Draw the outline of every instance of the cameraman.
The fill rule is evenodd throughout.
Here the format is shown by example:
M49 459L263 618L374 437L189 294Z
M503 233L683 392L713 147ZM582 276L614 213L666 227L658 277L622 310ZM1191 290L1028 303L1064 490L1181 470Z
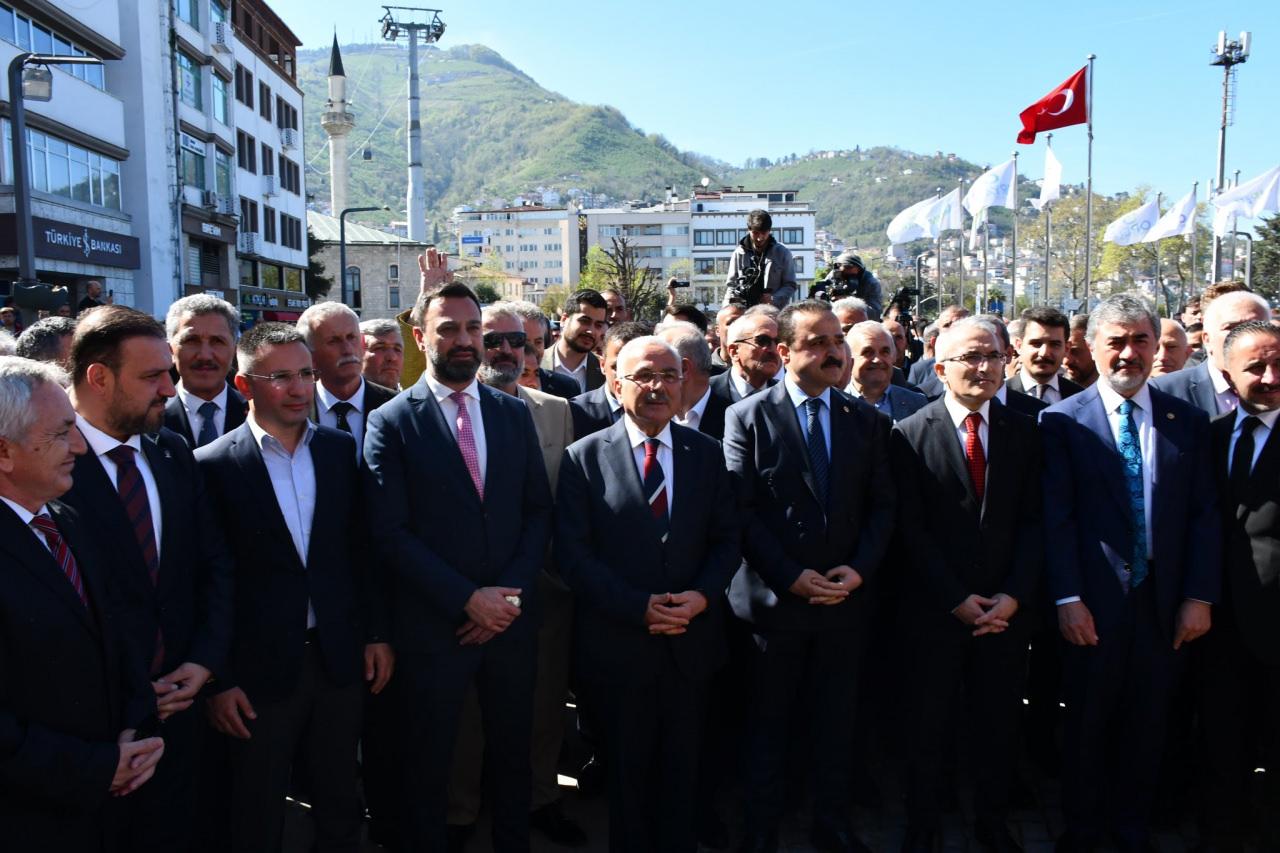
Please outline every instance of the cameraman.
M763 268L763 291L758 302L762 304L771 304L780 309L786 306L796 294L797 288L793 258L791 252L771 236L772 224L770 213L762 209L756 209L749 212L747 219L748 235L741 240L730 260L726 284L729 288L726 294L725 304L729 304L733 287L741 274L749 270Z
M883 310L883 301L881 284L874 274L867 270L860 257L850 249L837 256L826 278L815 283L809 297L833 302L844 297L858 297L869 305L869 319L879 321Z

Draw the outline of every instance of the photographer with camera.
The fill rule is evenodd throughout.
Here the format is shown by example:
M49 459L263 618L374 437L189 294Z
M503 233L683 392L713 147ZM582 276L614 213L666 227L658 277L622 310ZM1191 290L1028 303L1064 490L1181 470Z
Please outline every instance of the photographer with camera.
M792 254L786 247L772 237L772 221L768 211L756 209L749 212L747 219L748 235L742 239L731 257L726 282L727 290L724 304L741 304L747 306L758 304L771 304L781 310L797 295L797 284Z
M821 299L831 302L848 297L856 297L866 302L869 308L868 320L880 320L883 309L883 301L881 284L874 274L866 268L861 258L851 250L846 250L836 257L826 278L814 283L809 298Z

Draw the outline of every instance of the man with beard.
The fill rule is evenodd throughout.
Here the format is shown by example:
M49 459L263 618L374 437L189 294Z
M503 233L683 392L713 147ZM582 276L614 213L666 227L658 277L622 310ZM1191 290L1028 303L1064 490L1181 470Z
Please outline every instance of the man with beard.
M725 283L729 286L734 285L740 274L750 269L761 270L763 287L757 304L770 304L779 309L785 307L797 294L797 284L794 260L790 250L772 237L772 222L770 214L762 209L754 209L748 213L746 225L748 233L739 243L731 257ZM725 303L729 303L732 290L731 286L726 290Z
M370 382L392 390L399 390L404 358L403 342L398 323L392 319L365 320L359 324L364 341L365 353L363 363L363 375Z
M1023 323L1020 332L1012 336L1020 364L1019 372L1008 379L1009 390L1029 394L1050 406L1083 390L1079 385L1059 375L1059 370L1066 353L1069 325L1069 319L1055 308L1037 307L1026 310L1019 319Z
M1177 372L1184 367L1190 354L1186 333L1176 321L1161 318L1161 329L1159 345L1153 364L1151 376L1153 378Z
M1109 822L1123 851L1150 851L1149 819L1158 778L1169 695L1185 657L1184 645L1210 630L1210 605L1219 600L1221 586L1220 521L1215 499L1208 417L1191 405L1150 386L1147 381L1158 335L1158 318L1145 302L1127 294L1105 299L1090 315L1087 334L1101 377L1094 386L1045 410L1040 417L1044 454L1044 533L1047 583L1064 640L1065 703L1063 809L1067 829L1056 848L1066 853L1094 850Z
M594 351L602 340L608 327L606 320L608 304L598 291L590 289L581 289L570 295L565 304L561 318L561 334L559 340L544 355L542 366L546 369L573 378L582 393L593 391L605 383L605 378Z
M228 384L228 375L238 334L239 313L226 301L204 294L196 294L173 302L166 315L166 332L179 376L175 396L166 404L164 426L183 436L192 448L202 446L243 424L247 410L247 403L241 394Z
M549 562L538 575L537 590L542 609L542 623L538 629L538 660L535 686L532 749L533 795L530 825L555 843L571 848L587 843L586 833L561 808L557 778L557 765L564 732L564 708L568 690L572 605L571 594ZM527 338L522 320L507 303L498 303L482 309L484 360L478 372L481 383L523 400L529 408L539 439L550 485L554 492L565 448L575 440L569 404L561 398L517 384ZM449 818L451 838L469 837L481 805L483 739L479 707L474 689L469 691L461 716L451 776Z
M1083 388L1087 388L1096 382L1099 376L1097 367L1086 337L1089 314L1077 314L1070 318L1070 334L1068 339L1067 350L1063 360L1064 373L1067 378Z
M443 851L448 848L447 791L458 719L467 690L475 684L482 713L486 772L493 813L494 851L528 851L531 792L530 747L537 650L537 578L545 558L551 522L551 496L537 433L527 407L515 398L476 382L484 336L478 298L466 285L452 284L419 295L411 315L416 345L427 356L427 369L420 381L370 415L364 450L372 538L382 563L392 568L388 591L397 656L397 696L401 710L400 747L404 768L402 790L409 796L403 838L406 850Z
M313 353L314 365L319 375L311 420L321 425L339 429L353 436L357 455L361 450L368 414L395 396L395 390L367 381L363 376L364 338L359 325L359 318L352 309L342 303L322 302L308 308L298 319L297 326Z
M740 561L738 513L718 443L671 421L680 407L681 356L657 337L642 337L623 346L612 385L625 410L624 420L575 444L565 455L558 492L557 558L573 590L578 611L575 653L579 671L603 702L610 756L610 851L693 853L698 847L695 828L700 726L710 678L725 655L723 602L717 594ZM619 547L617 531L628 531L625 547Z
M851 367L850 382L845 390L852 396L862 399L889 417L896 423L906 418L924 406L928 401L924 395L892 383L896 352L892 338L882 324L872 321L865 321L852 325L846 333L851 355Z
M535 382L527 386L569 400L582 392L573 377L546 369L541 366L547 344L550 338L550 322L546 315L535 305L526 301L513 301L504 304L521 318L526 336L527 346L533 347L535 356L533 377Z
M175 394L170 375L172 356L163 327L154 318L132 308L111 305L93 309L80 319L71 347L72 397L78 427L90 449L75 462L74 484L63 500L95 524L104 550L114 561L113 582L122 607L119 619L132 664L153 684L166 752L153 782L126 803L119 846L132 851L188 849L196 810L194 787L201 709L192 707L206 682L224 668L230 640L232 608L230 557L191 450L183 438L162 426L165 404Z
M610 327L619 323L632 320L631 312L621 292L617 288L611 287L601 291L601 295L604 299L607 305L606 323Z
M729 597L734 613L751 624L756 641L747 764L748 825L743 851L775 852L785 799L784 772L791 737L797 734L810 754L814 794L812 841L821 850L860 853L868 848L853 835L846 819L859 654L870 614L860 588L874 577L889 543L895 511L895 489L888 463L890 418L832 388L844 371L845 345L839 322L826 302L806 301L787 306L778 317L779 352L787 368L784 381L730 408L726 416L724 455L742 505L745 563L730 583ZM802 714L795 703L804 685L811 688Z
M728 329L731 368L727 371L711 378L709 385L712 394L718 397L726 407L775 384L781 361L778 351L778 328L776 318L762 312L745 315L731 324Z

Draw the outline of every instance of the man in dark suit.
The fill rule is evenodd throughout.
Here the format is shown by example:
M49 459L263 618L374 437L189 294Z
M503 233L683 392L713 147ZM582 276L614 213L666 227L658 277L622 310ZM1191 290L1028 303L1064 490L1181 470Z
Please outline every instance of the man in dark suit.
M234 429L244 422L247 406L243 396L229 384L228 375L238 333L238 311L226 301L204 294L197 294L175 301L167 312L165 326L179 380L175 387L176 394L166 403L163 425L182 436L192 448L201 446Z
M975 835L986 847L1004 853L1021 850L1006 828L1010 784L1018 753L1017 726L1031 609L1043 560L1039 436L1033 421L1012 415L993 399L1002 377L1004 351L997 331L981 317L959 320L938 338L936 365L948 394L894 427L891 446L900 500L915 509L903 537L909 554L909 593L902 599L914 648L908 688L911 738L907 833L902 849L908 853L927 853L935 848L941 808L939 779L957 697L968 696L974 742L983 744L975 770Z
M55 367L10 356L0 358L0 589L0 835L7 850L76 853L114 849L109 816L110 797L131 794L150 779L164 751L160 737L137 739L134 727L155 715L155 700L148 681L125 658L119 639L114 603L108 595L109 573L88 521L57 500L72 484L72 460L87 449L75 425L75 414L61 385L67 377Z
M594 352L609 328L606 317L608 307L602 295L593 289L585 288L572 293L566 301L561 318L561 334L555 344L544 352L542 367L549 371L567 376L577 384L580 394L592 391L605 384L606 379Z
M1211 604L1219 599L1221 585L1220 524L1213 480L1207 416L1191 406L1146 384L1158 334L1158 318L1142 299L1123 294L1106 300L1090 315L1088 337L1101 377L1093 387L1045 410L1040 419L1044 450L1044 507L1047 579L1062 635L1068 643L1064 653L1066 711L1064 749L1063 808L1067 830L1058 843L1059 851L1093 850L1109 818L1122 850L1150 851L1149 818L1158 775L1169 694L1183 661L1182 646L1209 630Z
M1272 318L1269 306L1264 298L1248 291L1234 291L1223 294L1210 302L1204 312L1204 348L1208 357L1197 366L1163 376L1153 382L1153 387L1187 402L1207 413L1211 418L1236 409L1237 401L1236 392L1229 384L1225 374L1226 367L1223 352L1226 337L1233 328L1247 322L1268 321Z
M286 797L295 756L305 767L320 850L360 850L361 812L358 801L356 752L361 728L362 675L378 693L390 679L393 661L389 645L377 634L384 626L370 626L366 597L377 593L376 579L363 577L366 545L357 467L350 435L308 422L316 378L310 353L301 334L285 323L261 323L239 341L237 385L251 405L247 423L201 449L196 455L220 524L240 534L232 538L237 606L229 662L208 704L211 724L229 738L231 773L230 849L276 851L282 843Z
M95 309L78 323L72 346L72 398L79 429L90 449L75 461L74 485L63 499L83 516L94 518L102 546L113 562L112 582L123 605L120 620L132 662L153 683L167 752L154 783L127 802L120 845L129 850L170 850L187 846L196 808L194 779L197 775L200 711L191 707L204 684L226 664L232 614L231 566L223 533L214 515L192 452L182 437L161 426L166 401L175 394L169 371L173 362L163 327L147 314L115 304Z
M1050 406L1079 392L1084 388L1059 374L1066 351L1070 331L1068 317L1055 308L1040 306L1025 310L1019 319L1023 322L1022 332L1011 341L1017 350L1020 366L1019 371L1007 380L1007 385L1011 391L1026 393Z
M571 446L560 474L556 554L576 598L576 659L580 674L604 698L610 748L610 849L616 851L696 851L695 808L701 721L710 677L725 655L722 590L740 561L738 520L729 480L718 444L671 421L679 406L682 358L660 338L640 338L623 347L613 384L626 412L624 420ZM630 531L621 547L616 533Z
M1010 411L1037 420L1040 412L1049 404L1026 393L1011 390L1008 379L1002 373L1000 386L997 390L994 398ZM988 321L998 333L1006 353L1016 353L1010 335L1009 328L997 315L981 315L983 319ZM1008 363L1006 363L1004 374L1008 373Z
M675 421L679 425L694 429L719 441L723 438L725 412L728 406L723 399L712 395L709 386L711 375L711 350L703 335L693 324L681 322L668 322L657 332L657 336L675 348L681 359L683 378Z
M297 327L312 351L315 368L319 375L311 416L313 423L338 429L352 435L355 441L354 453L360 454L369 413L396 396L396 391L367 381L363 376L364 338L359 326L359 318L351 308L339 302L322 302L309 307L298 319Z
M531 716L537 652L536 579L545 558L551 518L551 497L535 428L523 402L475 382L483 336L479 301L467 287L455 283L420 296L413 310L415 341L427 357L428 369L419 382L370 415L364 450L372 539L382 560L393 569L388 592L397 651L397 693L402 713L401 745L405 791L413 794L405 829L405 847L415 851L444 851L447 847L446 808L452 747L462 703L469 685L477 686L484 724L486 775L490 787L495 851L528 851L529 841Z
M786 366L786 378L778 386L730 408L726 416L725 457L743 503L745 564L732 579L729 596L734 612L752 625L757 647L747 763L748 830L744 850L775 851L784 798L783 780L790 733L799 729L811 751L814 796L812 841L822 851L865 851L846 821L850 754L859 652L867 616L860 587L875 576L891 535L895 508L893 479L887 462L890 418L832 388L844 369L845 347L840 324L825 302L805 301L788 306L779 316L779 350ZM791 712L806 673L812 679L811 709L802 722Z
M1272 768L1280 768L1280 734L1273 722L1280 713L1280 553L1280 438L1275 437L1280 408L1280 327L1257 321L1238 325L1226 338L1222 349L1228 380L1239 397L1239 409L1216 418L1211 425L1214 465L1218 481L1224 533L1223 600L1214 613L1213 628L1200 644L1197 670L1208 773L1204 788L1208 795L1202 828L1203 850L1241 853L1249 825L1258 828L1257 849L1280 848L1280 780ZM1252 821L1247 814L1255 767L1266 767L1261 788L1262 798Z
M845 334L851 352L850 380L845 390L853 397L862 399L890 418L895 423L905 419L927 404L927 398L922 394L892 383L893 360L896 354L892 338L887 330L877 321L864 321L853 326Z
M1063 360L1064 375L1082 388L1087 388L1096 382L1099 374L1086 337L1088 314L1075 314L1069 320L1070 330L1066 353Z
M730 354L730 369L708 381L711 393L727 407L763 389L771 387L778 381L774 378L782 365L778 350L778 332L776 312L757 311L758 306L728 326L728 350Z
M621 417L621 403L613 396L610 385L606 383L591 391L576 396L569 401L573 419L575 438L579 439L613 424ZM612 377L616 364L617 354L626 343L635 338L652 334L652 326L648 323L632 321L619 324L610 328L604 337L602 369L606 377Z

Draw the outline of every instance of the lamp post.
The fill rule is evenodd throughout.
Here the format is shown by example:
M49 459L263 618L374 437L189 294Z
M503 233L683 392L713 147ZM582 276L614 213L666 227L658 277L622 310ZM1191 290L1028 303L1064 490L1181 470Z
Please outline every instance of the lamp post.
M8 87L12 127L11 144L15 206L15 224L18 261L18 279L14 288L15 304L20 294L35 308L49 307L39 300L35 287L38 283L35 272L34 238L32 222L24 101L28 99L44 102L51 100L53 80L48 65L101 65L103 61L95 57L56 56L23 52L14 57L8 68Z
M1227 127L1232 123L1234 115L1233 102L1234 66L1248 62L1251 45L1251 33L1241 32L1239 40L1229 40L1225 31L1220 31L1213 53L1215 57L1210 65L1223 67L1222 115L1219 132L1217 173L1213 191L1220 193L1225 190L1225 151ZM1220 281L1222 268L1222 239L1215 236L1213 245L1212 268L1213 281Z
M349 207L342 210L339 217L340 229L339 252L340 252L341 298L342 303L349 305L350 300L347 285L347 271L345 237L345 217L351 213L377 211L390 211L389 205L377 206Z

